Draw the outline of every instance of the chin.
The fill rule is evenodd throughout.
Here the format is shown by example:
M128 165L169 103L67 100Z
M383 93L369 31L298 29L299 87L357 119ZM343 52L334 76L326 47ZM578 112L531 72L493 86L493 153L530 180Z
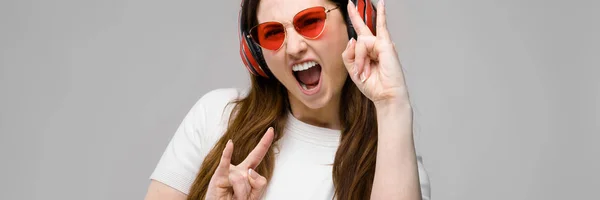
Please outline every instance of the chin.
M304 98L299 100L307 107L314 110L320 109L326 107L329 103L331 99L332 99L330 94L329 93L325 93L316 98L309 98L311 99Z

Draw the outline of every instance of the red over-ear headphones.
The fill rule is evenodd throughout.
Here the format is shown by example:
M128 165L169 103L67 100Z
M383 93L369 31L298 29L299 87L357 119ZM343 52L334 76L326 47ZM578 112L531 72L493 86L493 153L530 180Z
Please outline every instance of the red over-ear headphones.
M244 64L250 73L256 76L261 76L266 78L273 77L264 60L261 47L254 43L248 36L248 29L251 27L246 26L246 21L241 17L245 17L244 8L249 5L244 5L246 0L242 0L241 4L241 8L239 16L239 30L240 49L239 53ZM359 14L365 23L375 35L376 31L376 9L373 3L369 0L351 0L356 6ZM357 35L347 14L345 14L344 19L346 22L348 29L348 34L349 38L355 38L356 40ZM345 6L344 4L339 6Z

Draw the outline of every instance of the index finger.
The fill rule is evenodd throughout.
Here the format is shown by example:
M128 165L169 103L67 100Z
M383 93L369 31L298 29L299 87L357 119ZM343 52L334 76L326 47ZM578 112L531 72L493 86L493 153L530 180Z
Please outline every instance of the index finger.
M365 24L363 20L358 13L356 5L350 1L349 0L348 6L347 8L349 17L352 25L358 36L359 35L368 35L372 36L373 34L366 24Z
M215 172L215 175L218 176L228 176L230 167L231 159L233 151L233 143L230 139L226 144L226 146L224 150L223 151L221 159L219 164Z
M240 165L246 166L247 168L251 168L253 169L257 167L260 163L268 151L272 143L274 136L274 132L272 127L270 127L266 132L265 134L259 142L257 146L252 150L247 157Z

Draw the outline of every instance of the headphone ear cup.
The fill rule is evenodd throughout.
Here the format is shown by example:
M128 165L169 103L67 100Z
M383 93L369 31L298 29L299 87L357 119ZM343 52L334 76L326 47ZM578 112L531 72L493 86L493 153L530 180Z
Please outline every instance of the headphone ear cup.
M245 34L241 34L240 37L240 56L245 66L249 72L253 75L257 76L260 74L256 71L255 66L258 64L254 61L253 57L250 52L251 51L249 47L246 39Z
M244 64L249 72L253 75L268 78L272 76L270 72L266 66L266 63L263 58L261 48L256 46L253 42L248 36L248 33L244 29L246 25L243 19L243 10L246 4L247 3L243 0L241 2L241 9L239 13L238 20L239 25L238 32L240 43L240 56ZM266 70L263 70L263 65Z
M375 34L376 36L376 27L377 19L376 21L377 15L376 5L371 1L367 0L370 3L367 3L365 20L367 25L370 29L374 36Z
M254 68L260 75L266 78L273 77L272 73L271 72L268 68L266 63L264 59L261 47L254 43L250 38L246 38L249 49L251 54L255 60L256 64Z
M376 8L370 0L349 0L357 7L357 11L359 15L363 21L369 28L373 34L376 34ZM354 28L348 15L346 15L345 17L348 25L348 32L349 38L352 38L357 39L357 34Z

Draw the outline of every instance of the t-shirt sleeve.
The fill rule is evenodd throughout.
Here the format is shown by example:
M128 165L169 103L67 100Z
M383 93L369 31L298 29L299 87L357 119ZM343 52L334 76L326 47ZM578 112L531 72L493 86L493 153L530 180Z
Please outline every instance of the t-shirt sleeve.
M227 90L222 89L209 92L199 99L187 113L172 137L150 177L152 179L162 183L180 191L187 195L196 177L200 167L205 157L222 134L224 125L222 120L226 111L225 108L229 101L236 94L234 90Z
M417 156L418 171L420 183L422 198L422 200L430 200L431 198L431 191L430 182L428 174L425 169L423 163L422 158L421 156Z

